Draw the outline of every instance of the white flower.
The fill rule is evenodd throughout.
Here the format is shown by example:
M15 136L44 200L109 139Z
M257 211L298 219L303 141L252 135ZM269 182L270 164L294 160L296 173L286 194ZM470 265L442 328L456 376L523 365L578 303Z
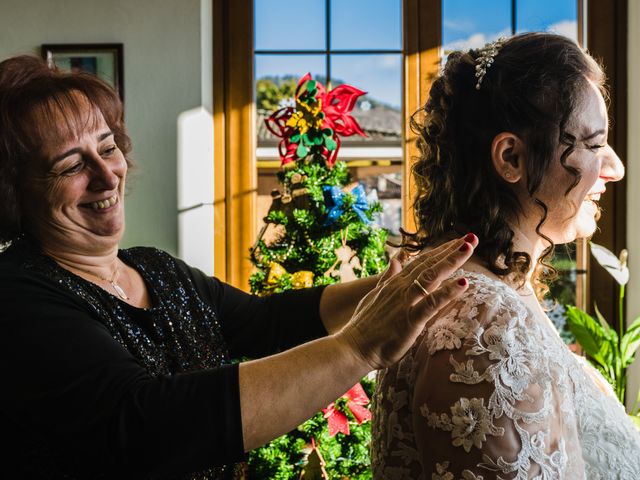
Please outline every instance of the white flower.
M450 357L450 362L453 367L455 372L450 375L450 380L453 382L460 382L468 384L475 384L479 383L483 380L478 371L475 370L473 366L473 360L469 360L465 363L457 362L453 356Z
M429 353L433 354L437 351L444 349L452 350L461 348L462 344L461 340L465 338L468 333L461 322L442 321L442 319L429 328L428 335Z
M449 465L450 461L446 461L441 464L436 462L436 472L432 473L431 480L454 480L454 477L452 473L448 472Z
M592 254L599 264L609 272L619 285L626 285L629 280L629 270L627 266L627 261L628 253L626 249L622 250L618 259L611 251L600 245L591 242L590 246Z
M453 429L452 431L453 445L463 447L468 454L473 446L480 449L484 441L486 441L486 434L496 434L503 435L504 429L495 427L492 423L490 411L484 405L484 399L480 398L474 398L470 399L463 397L451 407Z
M483 476L478 476L469 470L464 470L462 473L462 480L483 480Z
M524 351L515 335L515 329L509 329L499 325L493 325L484 332L483 337L486 344L486 349L489 353L489 358L500 362L497 372L504 385L510 388L513 392L517 394L523 391L530 382L531 376L531 371L528 364L530 360L528 357L532 353Z

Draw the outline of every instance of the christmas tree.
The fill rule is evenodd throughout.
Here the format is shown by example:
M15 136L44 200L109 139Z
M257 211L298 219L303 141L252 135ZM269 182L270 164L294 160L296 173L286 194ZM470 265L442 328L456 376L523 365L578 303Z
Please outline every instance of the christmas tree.
M272 203L263 228L250 252L255 271L250 278L251 292L264 295L287 290L349 281L381 272L388 265L384 247L388 233L375 224L375 216L381 209L377 200L368 198L362 185L351 181L346 163L337 159L342 137L357 134L366 136L350 113L364 92L349 85L341 85L329 91L307 73L298 83L295 94L295 107L280 108L266 120L267 128L281 140L278 147L282 163L278 178L281 188L272 192ZM373 381L365 378L340 398L292 432L252 452L249 457L249 478L287 479L334 478L367 479L371 477L368 451L370 440L370 413L367 407L373 388Z

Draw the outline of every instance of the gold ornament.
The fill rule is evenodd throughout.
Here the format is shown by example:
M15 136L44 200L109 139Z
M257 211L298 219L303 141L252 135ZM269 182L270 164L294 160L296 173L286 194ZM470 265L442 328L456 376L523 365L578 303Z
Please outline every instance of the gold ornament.
M291 182L292 184L296 184L301 183L303 179L303 175L298 172L295 172L291 177Z
M267 278L267 283L271 285L276 285L279 281L280 277L287 273L286 269L281 265L273 261L270 265L269 272Z
M299 271L292 274L292 284L294 289L309 288L313 286L313 280L314 276L313 272L309 271Z

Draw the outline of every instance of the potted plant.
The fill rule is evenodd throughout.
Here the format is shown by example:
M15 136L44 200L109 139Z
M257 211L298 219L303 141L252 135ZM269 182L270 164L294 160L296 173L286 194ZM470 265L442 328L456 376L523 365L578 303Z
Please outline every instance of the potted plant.
M567 306L567 320L569 328L588 357L589 361L597 368L612 386L620 402L624 404L627 384L627 369L633 362L640 344L640 317L636 318L629 326L625 326L624 307L625 287L629 279L629 270L627 266L628 253L626 249L622 250L619 256L614 255L611 251L597 244L590 243L591 252L596 261L608 271L619 285L617 331L606 320L595 305L596 319L575 306ZM640 430L640 390L634 404L628 413L636 425Z

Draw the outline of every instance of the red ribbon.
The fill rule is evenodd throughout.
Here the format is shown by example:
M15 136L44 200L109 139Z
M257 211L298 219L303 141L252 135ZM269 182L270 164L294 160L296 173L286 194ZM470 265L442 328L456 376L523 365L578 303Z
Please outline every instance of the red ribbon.
M330 167L335 163L341 143L339 136L350 136L357 134L366 137L366 135L356 120L349 114L354 108L358 98L366 92L345 84L339 86L327 92L322 84L316 82L317 93L314 98L321 102L323 112L325 117L321 128L330 128L334 131L333 139L337 145L334 151L328 151L325 147L322 153ZM286 107L276 111L265 120L266 128L275 136L281 138L278 148L282 166L297 159L296 152L298 144L291 142L290 138L295 132L294 128L285 124L296 110L292 107ZM311 74L307 73L299 81L296 88L296 101L302 96L307 94L306 85L308 81L312 80Z
M371 419L371 412L365 407L369 404L369 399L360 383L358 383L347 392L341 398L348 398L347 407L355 418L358 424L360 424ZM322 410L328 422L329 436L331 437L340 432L346 435L350 435L349 422L346 414L335 409L335 402L333 402Z

